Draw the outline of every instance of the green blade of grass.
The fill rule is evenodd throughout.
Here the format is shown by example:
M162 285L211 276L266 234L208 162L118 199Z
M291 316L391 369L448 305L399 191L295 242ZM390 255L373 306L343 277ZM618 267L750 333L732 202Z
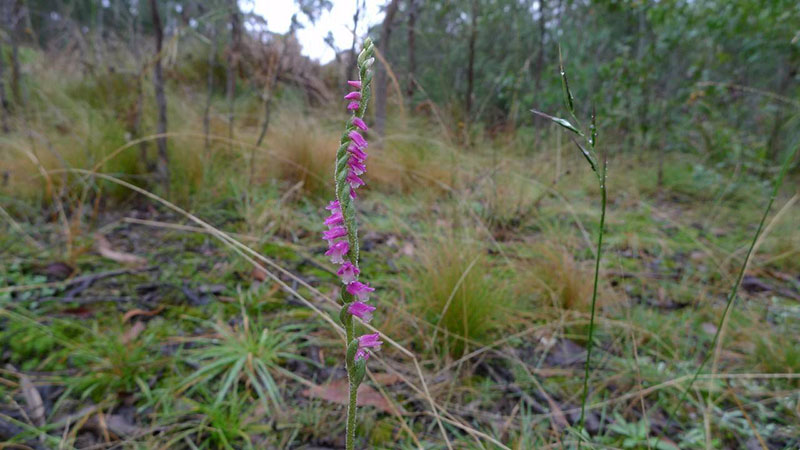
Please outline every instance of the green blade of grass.
M235 382L239 376L242 368L246 361L247 357L240 357L235 363L229 370L229 372L222 386L221 387L216 399L215 404L220 404L224 400L226 395L228 391Z
M574 133L581 137L585 137L583 132L570 122L565 119L549 115L538 110L532 109L531 112L552 121L557 124Z
M682 405L692 387L702 372L703 369L713 353L722 330L726 318L733 305L753 251L763 228L775 199L777 196L786 174L800 147L796 146L793 150L789 152L782 164L780 173L774 184L771 194L756 231L741 266L735 282L729 295L722 316L717 325L717 329L710 346L710 349L693 375L688 386L684 390L675 406L670 412L667 417L667 425L677 411ZM658 437L663 436L663 429Z

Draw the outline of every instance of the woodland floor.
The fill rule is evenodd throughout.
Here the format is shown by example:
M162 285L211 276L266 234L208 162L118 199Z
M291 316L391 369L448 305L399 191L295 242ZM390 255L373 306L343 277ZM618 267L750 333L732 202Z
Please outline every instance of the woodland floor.
M0 236L0 367L0 439L38 448L340 448L343 444L345 386L341 338L334 329L336 280L320 239L323 202L284 183L271 183L249 197L191 206L196 215L271 260L261 270L196 222L142 197L132 197L107 212L86 216L71 230L69 248L59 219L13 223ZM504 182L504 177L486 171L456 191L431 188L407 192L367 191L360 206L363 271L378 289L375 326L395 341L370 362L371 378L361 395L360 435L362 448L446 448L444 433L455 448L538 448L575 442L579 415L597 214L595 191L580 172L555 182ZM680 401L682 388L709 352L726 301L766 200L766 185L754 189L745 182L708 190L689 164L678 161L668 164L663 187L654 186L653 171L630 178L612 171L606 254L603 261L596 351L593 355L586 427L595 448L797 448L800 444L800 213L790 188L775 203L765 236L744 279L717 352L712 355L691 391ZM441 316L441 291L451 298L464 323ZM633 163L620 162L621 173Z

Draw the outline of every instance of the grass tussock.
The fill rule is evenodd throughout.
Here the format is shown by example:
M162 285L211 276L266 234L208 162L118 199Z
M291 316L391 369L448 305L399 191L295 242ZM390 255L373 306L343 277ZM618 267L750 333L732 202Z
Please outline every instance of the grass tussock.
M387 136L383 141L381 146L377 146L371 153L370 159L369 172L374 185L381 190L409 193L421 188L433 189L439 191L447 191L457 186L462 168L453 162L457 150L439 140L425 136L414 135L410 129L405 131Z
M301 115L282 115L272 127L266 145L266 151L259 151L257 158L263 174L285 180L291 185L300 184L302 191L308 195L326 198L332 195L332 183L334 161L340 136L335 132L322 126L313 116Z
M461 355L476 342L481 343L496 325L501 318L502 305L504 301L504 289L490 276L484 249L475 244L451 236L433 240L424 245L411 276L414 281L413 293L409 296L412 308L434 326L433 336L441 342L431 339L431 345L442 346L446 352L454 356Z
M562 311L585 311L591 300L592 280L590 270L578 263L568 249L555 245L539 245L534 258L522 267L524 274L518 277L518 283L516 287L521 296L537 297L543 306Z
M565 321L581 324L566 327L564 331L567 335L582 336L588 328L588 319L587 312L590 308L592 296L593 270L590 260L578 261L566 246L549 243L535 245L531 257L518 264L513 288L514 296L523 314L529 314L536 318L550 322L555 321ZM598 291L597 306L600 314L619 304L620 300L616 293L602 282Z

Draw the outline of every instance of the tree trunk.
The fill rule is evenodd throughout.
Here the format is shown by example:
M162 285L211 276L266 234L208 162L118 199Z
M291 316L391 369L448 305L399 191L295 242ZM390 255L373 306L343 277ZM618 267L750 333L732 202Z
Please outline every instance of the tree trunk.
M415 43L416 31L415 27L417 14L417 5L415 0L408 0L408 53L408 77L406 91L406 95L410 103L413 97L414 89L416 64L415 55Z
M296 23L297 22L293 21L288 32L283 39L282 47L272 72L265 87L264 100L264 118L259 136L256 143L256 147L260 146L265 136L269 126L271 115L271 108L272 102L282 66L288 46L288 40L294 36Z
M139 32L140 12L136 16L131 18L131 45L137 64L140 68L136 78L136 93L137 93L132 126L132 135L137 139L142 137L141 123L142 119L144 95L144 89L143 85L144 81L146 64L142 60L139 42L138 40ZM150 172L153 168L150 163L148 155L148 141L142 140L139 144L140 159L146 171Z
M784 123L784 107L780 106L775 109L772 121L772 128L767 143L768 158L772 161L777 161L780 151L780 133ZM786 97L786 93L790 86L792 81L797 74L797 66L792 64L794 63L792 56L798 55L793 48L788 57L776 70L782 73L781 80L778 87L778 94Z
M651 106L650 108L651 93L653 81L648 80L646 74L642 73L644 64L643 63L646 53L655 54L654 40L652 37L650 27L646 19L647 15L646 6L642 6L638 14L639 25L637 44L637 71L639 76L642 93L642 99L640 104L638 113L640 141L638 145L640 151L649 147L650 114ZM647 50L644 49L647 44Z
M12 69L11 88L14 99L15 107L23 106L23 100L20 86L21 82L21 72L19 58L18 27L22 14L22 0L17 0L14 4L9 30L10 41L12 48Z
M377 67L375 90L375 121L377 134L383 137L385 130L387 95L387 77L388 65L381 67ZM379 44L379 49L382 53L384 59L388 62L388 51L390 42L393 20L398 8L398 0L392 0L387 7L385 17L382 24Z
M251 186L254 178L255 160L255 151L261 144L268 130L271 117L271 108L275 90L277 85L284 58L289 44L288 40L292 38L294 35L297 22L293 20L287 33L284 37L281 50L278 56L271 74L265 86L265 92L263 93L264 103L264 118L258 139L255 146L251 150L251 164L249 182L248 184Z
M210 114L213 89L213 73L216 59L217 41L217 36L216 23L212 22L210 26L210 30L211 46L209 50L207 63L208 67L207 78L207 93L206 102L203 119L204 139L204 151L205 159L204 164L208 163L210 159L210 140L209 136L210 132Z
M167 131L167 107L165 94L161 60L162 56L163 40L163 30L156 0L150 0L156 44L156 56L154 64L154 80L155 94L158 112L157 134L164 135ZM157 140L158 157L157 170L158 177L162 185L164 192L169 193L169 172L167 148L167 140L166 136L160 136Z
M354 80L354 74L356 61L356 57L357 29L360 15L362 9L366 6L364 1L361 2L360 7L357 0L356 1L356 10L353 17L353 36L351 48L350 53L350 57L347 66L347 70L346 74L347 80ZM346 87L345 91L349 90Z
M545 13L546 9L546 5L545 0L539 0L539 7L540 16L539 21L539 33L540 35L539 50L537 54L536 72L535 79L535 90L537 95L541 95L541 84L542 74L544 70L545 51L546 49L545 45L546 29L546 17Z
M142 137L141 124L144 96L143 79L145 74L144 71L144 65L137 77L136 86L137 95L133 123L133 136L140 138ZM139 142L140 156L142 162L146 170L149 171L152 169L148 155L148 147L146 139Z
M472 14L469 40L467 78L467 88L465 100L465 121L466 125L465 129L466 133L466 142L469 143L469 134L471 118L472 100L473 95L474 73L475 46L477 35L478 0L472 0Z
M4 74L5 70L4 55L3 50L1 45L0 47L0 115L1 113L0 120L2 123L2 130L5 134L9 132L8 122L7 117L9 112L8 109L8 104L5 91L5 81Z
M231 27L231 45L227 57L226 86L226 94L228 102L229 150L233 150L234 128L234 109L236 68L238 64L239 36L239 23L238 6L236 0L230 0L231 13L230 17Z

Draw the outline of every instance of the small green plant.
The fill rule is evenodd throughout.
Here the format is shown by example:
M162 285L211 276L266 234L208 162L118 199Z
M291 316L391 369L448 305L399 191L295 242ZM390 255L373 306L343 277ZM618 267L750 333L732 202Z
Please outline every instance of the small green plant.
M112 395L124 395L137 391L138 385L147 380L149 376L165 362L155 350L158 342L154 335L146 332L137 338L131 339L120 329L102 329L96 324L86 334L85 338L69 349L68 361L70 366L80 369L76 375L65 377L64 381L69 390L79 395L82 399L91 398L97 401L105 400Z
M43 323L38 320L23 313L0 309L0 347L10 350L10 361L24 371L60 368L63 366L64 344L78 339L83 334L80 326L65 320L55 319Z
M189 351L185 358L185 363L198 369L188 376L182 384L180 391L188 390L192 392L217 379L220 383L214 401L215 405L222 404L230 392L234 392L242 381L248 386L254 389L265 410L269 411L282 405L280 390L275 379L277 373L287 376L293 376L280 366L288 360L305 360L296 352L303 344L299 342L303 335L303 325L285 325L261 328L251 325L249 317L243 312L241 326L229 326L218 323L209 324L216 333L215 337L199 337L191 340L197 347Z
M271 432L271 425L264 423L260 423L255 419L258 417L257 404L252 403L249 396L238 393L233 389L222 402L218 402L210 392L203 391L202 401L197 402L189 400L194 412L199 413L201 418L195 429L195 439L198 443L208 445L212 448L223 448L227 449L244 448L252 449L259 447L253 443L253 436L263 436Z
M627 449L637 449L648 448L656 450L675 450L675 446L664 441L660 441L654 437L650 437L650 423L644 418L636 422L629 422L617 411L614 415L614 423L608 426L608 431L622 438L621 447ZM619 440L615 437L612 442L620 444Z

